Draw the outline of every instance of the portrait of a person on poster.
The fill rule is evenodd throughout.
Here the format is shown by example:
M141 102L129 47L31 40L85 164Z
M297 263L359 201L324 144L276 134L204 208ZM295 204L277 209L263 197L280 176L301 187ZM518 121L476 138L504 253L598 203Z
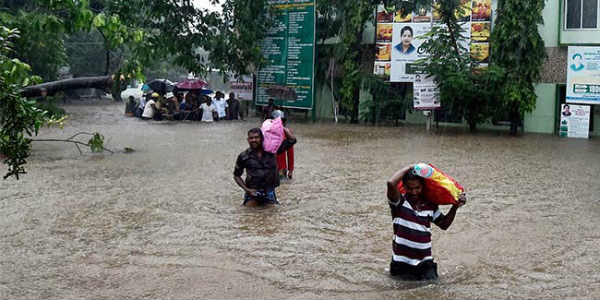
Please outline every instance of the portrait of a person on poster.
M401 30L401 43L397 44L394 48L404 55L409 55L413 53L416 49L414 45L412 43L414 38L414 34L413 29L409 26L404 26Z

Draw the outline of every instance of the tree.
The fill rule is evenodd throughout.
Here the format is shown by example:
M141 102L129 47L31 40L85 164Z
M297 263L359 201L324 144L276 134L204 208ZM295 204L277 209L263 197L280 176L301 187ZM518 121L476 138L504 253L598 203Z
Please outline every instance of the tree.
M523 113L532 111L535 107L537 97L535 90L534 83L539 81L541 67L547 57L544 42L538 31L538 26L543 23L542 12L545 4L544 0L521 1L517 0L499 0L498 5L498 16L491 36L492 40L491 49L491 59L494 64L504 68L506 72L503 77L503 84L499 90L502 109L509 112L511 123L510 134L516 135L518 126L521 122Z
M119 99L121 82L134 77L143 77L142 66L169 58L177 65L197 74L204 74L212 66L201 50L210 51L215 65L224 67L221 71L233 70L242 74L249 71L248 66L260 64L262 56L259 50L259 44L266 27L265 1L225 0L223 15L194 7L193 1L147 0L93 1L93 12L87 0L33 0L29 1L4 1L0 7L3 11L0 22L7 38L3 40L1 67L8 72L0 73L0 81L3 85L0 95L0 120L2 127L0 134L0 152L8 158L3 161L10 167L6 177L23 175L25 160L30 154L31 136L36 135L42 124L50 122L44 111L35 108L34 101L28 100L21 95L34 96L39 92L41 87L53 89L100 84L113 80L113 97ZM36 66L33 71L47 74L45 80L51 80L56 74L56 68L65 62L63 42L64 34L95 30L102 34L107 49L126 49L127 55L112 76L93 79L76 79L66 82L56 82L30 87L31 83L39 83L42 78L33 76L27 61L35 61L38 56L23 57L24 61L17 59L19 54L26 53L25 47L33 42L30 37L35 37L40 42L56 41L55 56L39 58L41 67ZM32 31L26 35L18 35L18 30L13 30L8 26L30 30L25 19L33 20Z
M467 122L471 131L475 131L477 125L489 119L494 111L499 100L495 89L499 84L504 70L492 64L486 68L479 68L477 62L472 59L466 47L466 37L457 16L461 15L463 9L459 0L439 0L436 6L441 17L441 24L433 26L430 32L425 35L426 40L420 47L428 54L428 58L419 61L427 75L433 77L438 86L442 105L450 110L463 116Z

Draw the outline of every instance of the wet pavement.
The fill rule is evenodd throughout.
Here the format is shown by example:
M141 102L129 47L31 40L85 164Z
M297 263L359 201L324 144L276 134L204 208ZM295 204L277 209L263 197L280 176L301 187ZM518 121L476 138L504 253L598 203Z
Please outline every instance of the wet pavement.
M71 144L36 142L27 165L29 173L20 180L0 180L0 299L83 299L281 298L302 299L313 298L366 299L397 298L429 299L532 298L598 299L600 292L600 151L600 140L574 140L545 135L527 135L515 138L502 133L466 133L450 129L433 135L418 127L378 127L326 124L290 123L297 136L295 180L283 183L277 191L281 206L264 209L242 208L242 193L231 178L236 156L247 147L246 131L258 124L258 120L203 124L195 122L147 122L123 116L123 106L100 101L94 104L67 104L70 120L64 129L43 129L39 138L66 138L80 131L100 131L106 138L106 146L112 149L135 148L135 153L81 154ZM391 256L392 226L385 195L385 181L398 169L412 162L431 162L463 183L469 196L468 204L459 210L453 225L446 231L433 229L433 254L439 265L440 281L422 283L397 281L386 274Z

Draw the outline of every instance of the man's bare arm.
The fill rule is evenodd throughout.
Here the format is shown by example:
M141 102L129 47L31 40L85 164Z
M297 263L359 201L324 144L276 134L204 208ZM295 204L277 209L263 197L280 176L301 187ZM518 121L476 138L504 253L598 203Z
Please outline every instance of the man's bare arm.
M401 199L400 194L400 193L397 188L398 183L402 180L402 178L413 166L414 165L410 165L398 171L387 181L387 196L390 202L396 202Z

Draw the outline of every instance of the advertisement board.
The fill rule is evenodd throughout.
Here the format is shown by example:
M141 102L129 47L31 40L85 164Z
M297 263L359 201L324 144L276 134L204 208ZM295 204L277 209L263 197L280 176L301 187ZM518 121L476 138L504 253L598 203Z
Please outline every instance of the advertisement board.
M414 93L414 109L432 109L440 107L439 94L432 78L428 78L415 64L417 60L428 57L420 47L424 41L421 36L429 32L433 26L443 26L440 22L440 15L437 10L439 6L435 0L432 7L417 6L414 12L405 12L401 10L396 10L394 6L387 7L382 4L378 6L377 12L376 41L376 60L374 64L374 74L389 82L408 82L413 83ZM480 63L482 67L486 66L489 59L489 39L491 31L491 0L461 0L462 14L458 16L467 37L467 44L462 46L470 50L471 57Z
M560 125L559 136L563 137L580 138L589 138L590 117L591 107L587 105L562 104L561 109L561 121Z
M285 107L305 109L312 109L313 104L315 45L315 0L267 0L275 17L275 23L268 33L266 38L262 42L261 50L268 64L258 71L256 105L266 105L270 97L274 99L276 105Z
M566 103L591 104L600 104L600 47L568 46L567 80Z

